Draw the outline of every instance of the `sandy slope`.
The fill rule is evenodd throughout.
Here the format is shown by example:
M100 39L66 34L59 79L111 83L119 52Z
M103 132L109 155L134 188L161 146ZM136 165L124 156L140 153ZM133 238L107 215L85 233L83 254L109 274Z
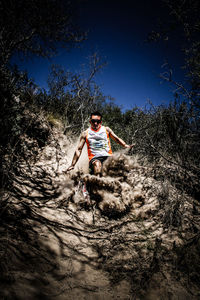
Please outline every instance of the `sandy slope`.
M2 275L0 295L3 299L119 299L198 299L199 295L198 284L195 283L196 270L190 270L189 265L192 260L197 259L196 249L191 241L195 239L197 234L193 227L199 225L198 214L194 215L194 200L176 189L166 180L156 180L153 175L153 171L148 165L142 166L137 157L131 158L122 153L118 153L110 160L106 162L104 169L104 177L99 179L94 176L87 175L87 160L85 151L74 173L68 174L64 173L70 163L75 146L69 139L58 132L55 132L55 139L42 151L39 160L30 167L22 166L24 172L16 178L15 187L15 195L9 196L10 205L3 216L4 220L12 219L11 223L2 222L1 254L3 259L1 265ZM81 181L86 182L91 195L91 205L85 205L80 186ZM199 206L195 202L195 208L199 213Z

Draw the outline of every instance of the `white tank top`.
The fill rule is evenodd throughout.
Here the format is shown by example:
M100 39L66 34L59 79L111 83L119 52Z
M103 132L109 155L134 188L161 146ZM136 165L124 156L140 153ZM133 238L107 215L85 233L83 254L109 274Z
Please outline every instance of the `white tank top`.
M88 152L89 161L90 160L95 157L106 156L111 156L112 154L111 145L109 136L109 132L106 130L105 126L101 126L98 131L93 130L91 127L87 129L86 140Z

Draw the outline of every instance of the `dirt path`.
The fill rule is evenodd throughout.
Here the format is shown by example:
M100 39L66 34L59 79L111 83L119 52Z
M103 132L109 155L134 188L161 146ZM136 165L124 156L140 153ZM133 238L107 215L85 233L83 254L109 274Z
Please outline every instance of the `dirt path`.
M58 148L54 145L46 147L37 163L33 165L31 169L23 166L23 173L16 178L13 195L9 195L9 206L6 206L2 218L0 251L2 259L0 267L3 271L0 286L0 295L2 299L53 299L57 300L94 299L150 299L198 299L198 288L192 280L197 274L193 266L190 271L189 265L198 257L194 244L197 235L193 225L199 223L193 214L194 200L177 190L168 182L154 179L150 168L141 165L137 162L137 158L130 158L121 153L114 155L112 159L105 164L103 178L81 174L78 170L69 176L63 173L70 161L67 150L70 144L65 140L61 141ZM91 199L96 204L94 208L85 206L83 196L78 188L79 181L84 180L90 189ZM196 210L200 208L196 203Z

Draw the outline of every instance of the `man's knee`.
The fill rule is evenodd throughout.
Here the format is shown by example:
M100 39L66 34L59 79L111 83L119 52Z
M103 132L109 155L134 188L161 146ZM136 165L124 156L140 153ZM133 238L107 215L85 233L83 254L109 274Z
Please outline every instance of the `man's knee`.
M100 174L101 172L102 167L102 163L98 160L95 160L93 164L94 172L95 176L96 174Z
M101 167L102 165L102 164L99 160L95 160L93 164L94 167Z

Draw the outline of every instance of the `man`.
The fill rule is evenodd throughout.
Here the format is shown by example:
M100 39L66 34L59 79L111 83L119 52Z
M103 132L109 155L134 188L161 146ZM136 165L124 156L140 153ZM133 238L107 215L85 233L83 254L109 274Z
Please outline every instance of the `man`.
M88 155L89 159L89 166L93 173L97 176L101 176L102 164L107 158L112 155L111 145L110 141L110 137L116 142L125 148L132 148L133 145L127 145L124 141L114 134L114 132L108 127L102 126L102 116L99 112L91 113L90 120L91 127L90 127L85 131L81 134L79 143L77 148L74 154L71 165L67 170L68 171L72 170L77 162L80 156L85 143L87 144Z

